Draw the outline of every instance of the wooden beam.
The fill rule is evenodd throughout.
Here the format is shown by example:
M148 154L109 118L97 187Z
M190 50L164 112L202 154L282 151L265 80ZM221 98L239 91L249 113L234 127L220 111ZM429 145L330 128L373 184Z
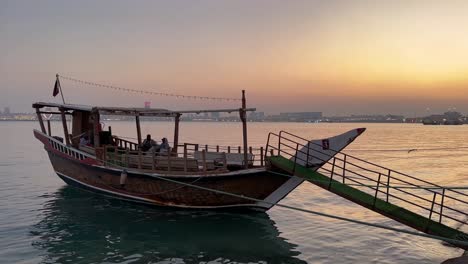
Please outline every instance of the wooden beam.
M137 134L138 145L140 146L142 142L141 131L140 120L139 115L136 115L135 118L136 122Z
M264 152L263 147L264 146L260 147L260 165L263 166L264 164Z
M94 134L94 144L95 148L99 147L100 145L99 131L101 130L100 119L99 112L95 111L94 113L93 111L93 120L94 130L93 128Z
M202 157L203 167L203 171L205 174L207 170L206 157L206 150L202 150Z
M46 134L46 130L45 127L41 113L39 110L39 108L36 108L36 112L37 116L41 129L42 133Z
M42 114L60 114L61 116L61 112L49 111L38 111ZM64 114L65 112L65 115L73 115L73 113L67 112L65 110Z
M47 120L48 135L51 136L51 125L50 120Z
M179 128L180 118L181 114L177 114L175 118L174 138L173 143L173 153L177 153L178 144L179 140Z
M63 125L65 141L67 145L70 145L70 141L68 129L66 119L65 111L62 109L60 109L61 114L62 124Z
M247 124L246 109L246 105L245 90L242 90L242 108L240 111L240 119L242 120L243 130L243 141L244 161L244 167L247 169L249 165L248 162L248 152L247 133Z
M175 117L177 114L198 113L221 112L225 112L230 113L239 111L239 109L209 109L189 110L173 111L165 109L154 109L136 108L114 107L96 107L80 105L49 103L42 102L38 102L33 104L33 108L54 107L58 108L62 108L65 110L76 110L89 112L93 112L95 111L101 114L134 116L139 113L142 116L171 116ZM256 108L245 108L245 111L256 111Z

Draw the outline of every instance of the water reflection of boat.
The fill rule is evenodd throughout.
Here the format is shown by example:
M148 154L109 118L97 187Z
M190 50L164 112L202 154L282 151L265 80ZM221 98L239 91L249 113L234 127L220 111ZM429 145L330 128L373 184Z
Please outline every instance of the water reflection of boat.
M295 246L281 238L275 224L266 213L256 212L241 214L235 211L173 210L144 206L139 206L113 199L107 199L97 195L83 195L82 191L74 188L64 187L54 194L52 199L43 207L42 218L34 227L30 234L37 237L33 243L34 246L46 252L45 261L80 263L125 262L140 261L145 263L161 261L190 263L217 260L223 262L229 259L230 262L255 263L262 261L270 263L304 263L295 257L300 253L294 250Z

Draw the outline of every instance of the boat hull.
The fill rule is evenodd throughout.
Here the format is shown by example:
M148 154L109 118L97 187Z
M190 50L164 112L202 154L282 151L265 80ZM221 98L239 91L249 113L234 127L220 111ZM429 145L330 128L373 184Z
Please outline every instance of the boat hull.
M118 168L103 166L98 160L73 154L75 150L37 131L35 136L43 142L54 170L60 178L70 185L98 193L131 201L162 206L169 206L191 208L254 207L267 210L279 201L300 184L304 181L296 177L290 177L272 173L263 168L257 168L214 174L185 175L149 173L128 169L126 177L122 185L122 169ZM205 188L228 193L233 195L219 193L201 188ZM253 198L260 201L249 200L238 196Z

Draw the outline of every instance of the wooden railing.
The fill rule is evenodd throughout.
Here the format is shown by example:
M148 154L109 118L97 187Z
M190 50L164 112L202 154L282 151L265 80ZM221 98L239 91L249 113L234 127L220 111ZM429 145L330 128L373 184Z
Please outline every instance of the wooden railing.
M136 143L132 142L128 140L123 139L116 136L113 136L115 143L118 147L131 150L137 150L139 149L139 145Z
M182 149L184 150L175 154L179 157L183 157L185 156L189 157L194 157L194 152L199 151L211 152L224 153L243 153L243 149L240 145L234 146L213 145L203 144L187 143L177 144L179 150ZM253 157L252 161L249 161L255 166L264 166L265 162L264 157L265 155L263 146L259 147L254 147L250 146L248 149L249 156ZM139 146L137 143L114 136L114 140L117 146L121 148L126 149L137 151L139 150Z
M75 159L80 160L85 160L86 158L90 158L95 159L95 156L94 156L90 154L76 149L71 147L56 139L52 138L48 138L49 143L50 143L52 148L58 151Z
M186 149L190 156L194 152L203 150L207 152L228 153L236 153L240 154L244 152L241 146L230 146L214 145L202 144L185 143L177 145L185 150ZM263 146L259 147L254 147L250 146L248 149L249 156L253 156L252 165L259 166L264 166L265 162L264 157L265 155Z
M106 166L112 166L154 171L181 172L214 172L227 171L226 155L222 155L217 159L212 159L206 151L202 150L202 158L198 159L188 153L187 149L185 149L181 156L180 154L169 151L163 154L151 151L145 152L138 150L125 149L113 146L104 146L102 151L103 153L102 158Z

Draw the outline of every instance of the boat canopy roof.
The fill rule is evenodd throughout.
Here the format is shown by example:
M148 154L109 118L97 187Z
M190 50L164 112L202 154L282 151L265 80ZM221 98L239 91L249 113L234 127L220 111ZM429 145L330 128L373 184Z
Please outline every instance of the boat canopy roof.
M57 108L63 111L72 111L93 112L101 114L113 115L136 116L136 115L143 116L176 116L189 113L195 113L195 114L211 112L225 112L229 113L233 112L237 112L241 110L250 111L256 111L256 108L248 108L244 109L240 108L226 109L211 109L189 110L172 110L157 108L143 108L121 107L110 107L94 106L71 104L50 103L44 102L37 102L32 105L33 108L40 109L46 107L50 107ZM41 111L42 112L50 112L48 111Z

